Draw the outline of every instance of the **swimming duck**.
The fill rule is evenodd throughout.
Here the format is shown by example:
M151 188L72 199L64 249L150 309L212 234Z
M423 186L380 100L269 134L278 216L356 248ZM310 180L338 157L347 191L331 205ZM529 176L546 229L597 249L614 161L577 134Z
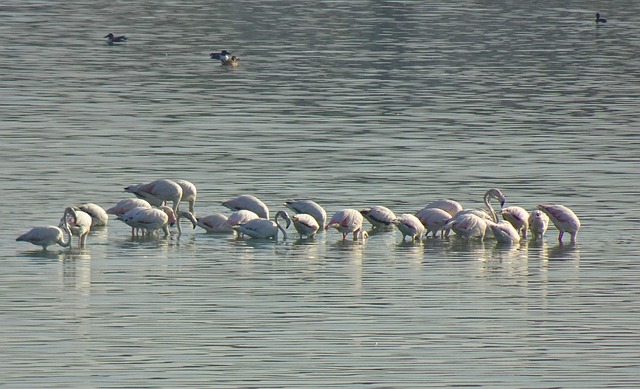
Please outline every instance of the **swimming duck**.
M595 18L596 23L606 23L607 21L605 18L601 18L599 13L596 13L596 20Z
M123 42L127 40L127 37L123 35L121 36L114 36L114 34L112 33L110 33L103 38L106 38L108 44L111 45L114 43L116 43Z
M224 65L224 62L231 60L231 53L225 50L223 50L219 53L211 53L210 56L213 59L220 60Z
M232 56L229 60L223 61L222 60L222 65L225 66L235 67L239 66L239 58L235 57L237 56Z

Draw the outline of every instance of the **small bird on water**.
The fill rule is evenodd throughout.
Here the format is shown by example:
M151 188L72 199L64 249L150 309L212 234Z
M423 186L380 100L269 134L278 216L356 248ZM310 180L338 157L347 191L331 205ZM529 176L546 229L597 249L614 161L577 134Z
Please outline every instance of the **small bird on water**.
M607 20L605 18L601 18L599 13L596 13L596 18L595 20L596 24L601 23L607 23Z
M107 44L111 45L115 43L119 43L124 42L128 39L127 37L123 35L121 36L114 36L114 34L112 33L110 33L107 35L103 37L106 38Z

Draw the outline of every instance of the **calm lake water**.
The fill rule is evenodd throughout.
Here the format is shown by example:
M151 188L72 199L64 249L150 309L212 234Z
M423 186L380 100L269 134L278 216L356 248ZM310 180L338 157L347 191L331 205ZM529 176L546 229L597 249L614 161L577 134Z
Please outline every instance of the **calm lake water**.
M6 387L219 387L223 388L354 387L627 388L637 386L640 376L640 246L638 237L640 177L640 46L639 3L626 1L602 4L593 1L433 2L293 2L227 1L103 2L5 1L0 7L0 181L5 205L0 237L0 382ZM559 245L552 226L543 241L504 248L493 241L463 243L453 238L404 244L398 231L374 234L364 242L344 241L334 229L309 240L261 241L208 234L199 229L157 240L132 240L128 226L113 219L106 228L92 230L86 249L53 247L47 252L14 239L33 226L56 224L66 206L90 201L107 208L128 197L122 187L159 178L184 178L198 185L197 215L226 212L220 201L241 194L255 194L275 212L286 198L310 198L324 205L330 215L340 209L384 205L399 213L414 212L435 199L454 198L469 207L480 207L485 189L500 187L510 204L532 209L539 203L561 203L573 209L583 222L576 245ZM209 52L224 49L240 57L241 67L229 70L209 59ZM107 46L102 37L110 32L129 35L127 44ZM594 25L596 10L610 20L605 26Z

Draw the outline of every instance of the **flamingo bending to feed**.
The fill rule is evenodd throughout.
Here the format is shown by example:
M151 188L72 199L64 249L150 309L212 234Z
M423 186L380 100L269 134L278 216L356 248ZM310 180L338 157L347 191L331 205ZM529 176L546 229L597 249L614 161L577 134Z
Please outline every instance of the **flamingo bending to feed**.
M61 220L59 226L62 226L67 223L72 236L79 236L78 248L86 247L86 241L92 225L92 219L89 214L74 207L67 207Z
M433 237L436 237L438 231L442 231L441 233L441 237L448 236L449 234L449 230L445 232L443 229L446 223L450 220L452 216L446 211L440 208L432 207L426 207L416 212L415 216L419 219L424 226L426 230L425 238L431 232Z
M542 239L548 228L549 223L550 219L546 214L539 210L532 211L528 220L529 228L532 234L532 240Z
M146 200L152 205L158 207L164 205L169 201L173 202L173 208L174 213L178 213L179 206L183 193L182 187L180 185L173 181L165 179L160 179L146 184L136 184L125 187L125 191L132 193L137 197Z
M260 218L269 219L269 210L265 203L260 200L252 195L241 195L222 202L222 205L234 211L243 210L248 210L253 212L259 216Z
M522 238L526 239L527 235L527 230L529 226L529 213L524 208L517 206L512 206L501 209L501 214L504 220L509 222L518 232L522 234Z
M487 227L487 221L473 213L459 214L455 217L449 220L444 227L446 229L451 229L463 239L468 241L475 237L479 237L483 241Z
M562 239L565 232L568 232L571 236L571 243L575 243L576 241L577 234L581 226L579 219L572 210L565 206L561 205L547 205L539 204L538 209L547 215L559 231L558 241L562 243Z
M291 225L291 220L285 211L278 211L275 216L275 222L264 218L253 219L243 224L234 225L232 228L238 232L257 239L268 239L273 238L274 240L278 240L278 232L281 231L283 235L283 239L287 240L287 235L285 229L278 223L278 218L281 217L286 221L286 229Z
M311 214L300 213L290 217L297 232L299 233L300 237L306 236L310 238L314 238L317 232L320 228L318 221Z
M65 220L62 229L56 226L35 227L18 237L15 241L22 241L30 243L37 246L42 246L43 251L46 251L48 246L57 244L63 247L71 247L71 233L68 225ZM65 232L67 236L65 241Z
M393 220L393 224L398 228L403 235L403 242L408 235L414 240L419 240L421 235L424 231L425 228L421 221L415 216L411 214L402 214L397 218Z
M286 200L284 205L298 214L308 214L312 216L317 222L319 226L319 229L323 230L325 227L327 219L327 214L324 208L317 203L311 200Z
M108 214L112 214L116 216L120 216L124 214L130 210L137 207L142 207L151 208L151 205L145 200L137 198L131 198L122 200L112 207L107 209L106 212Z
M147 208L141 207L133 209L120 217L121 220L133 228L139 229L143 229L143 237L145 234L145 230L147 235L152 236L156 234L158 230L163 230L165 237L169 235L169 231L168 226L178 223L179 218L184 217L188 218L192 222L194 229L197 222L190 212L181 212L176 216L171 207L165 206L161 206L158 208Z
M228 223L228 217L220 213L216 213L205 217L200 217L196 218L198 226L204 229L209 233L230 233L234 231Z
M396 219L396 215L388 208L383 206L373 206L373 207L362 210L360 212L364 217L368 221L372 224L373 228L381 229L392 228L394 224L394 220Z
M83 203L85 204L76 205L75 208L79 209L84 212L90 215L92 219L92 228L98 226L106 226L108 222L109 217L107 212L100 206L96 204L92 203Z
M345 240L348 233L353 233L353 239L357 240L359 237L363 239L367 237L367 233L363 231L363 223L364 219L361 213L354 209L343 209L335 213L326 226L325 229L329 229L331 227L335 228L343 234L343 240Z
M182 189L182 196L181 201L188 201L188 209L191 214L195 217L195 204L197 197L197 190L196 186L192 183L188 181L181 179L174 180Z
M516 229L511 223L507 221L503 221L496 223L490 221L486 221L487 226L491 229L496 240L501 243L508 243L512 244L519 243L521 238L519 233Z
M454 200L446 199L441 200L437 200L432 202L428 204L423 208L433 208L440 209L448 213L450 217L454 217L458 213L463 210L462 205L458 202Z

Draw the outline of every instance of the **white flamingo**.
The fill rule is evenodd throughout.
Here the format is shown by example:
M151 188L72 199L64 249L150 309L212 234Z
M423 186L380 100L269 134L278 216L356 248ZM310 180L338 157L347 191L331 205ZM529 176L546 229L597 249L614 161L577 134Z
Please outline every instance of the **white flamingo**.
M535 210L531 212L528 220L529 228L531 232L533 240L542 239L548 228L550 219L546 214L539 210Z
M222 205L234 211L243 210L248 210L253 212L259 216L260 218L269 219L269 210L265 203L260 200L256 197L252 195L241 195L222 202Z
M299 233L300 237L306 236L310 238L314 238L317 232L320 228L318 221L312 215L303 213L298 214L294 215L290 218L296 230Z
M394 220L398 217L388 208L383 206L374 206L369 208L361 210L360 212L364 218L372 224L373 228L381 229L392 228L394 224Z
M486 191L483 197L483 200L485 207L484 209L465 209L459 212L455 215L457 216L461 214L467 214L471 213L476 215L487 220L493 221L496 224L499 220L497 214L491 204L491 199L496 199L500 204L501 208L503 207L506 199L502 192L498 189L493 188Z
M188 201L188 209L191 214L195 217L195 205L197 197L197 190L196 186L192 183L188 181L181 179L174 180L182 189L182 194L181 201Z
M308 214L312 216L317 222L320 230L323 230L325 227L327 219L327 214L324 208L317 203L311 200L286 200L284 205L298 214Z
M490 221L486 221L486 225L491 229L496 240L501 243L507 243L514 244L520 242L520 234L516 229L511 223L507 221L503 221L496 223Z
M426 207L416 212L415 216L420 220L425 227L426 231L425 237L431 232L433 237L437 236L438 231L442 231L441 233L441 237L448 236L448 229L445 236L445 232L443 229L445 225L452 217L448 212L440 208L434 207Z
M575 243L576 241L577 234L581 226L581 224L578 218L572 210L565 206L561 205L546 205L540 204L537 208L547 215L559 231L558 241L562 242L563 235L567 231L571 236L571 243Z
M86 203L80 204L75 206L75 208L79 209L86 213L90 215L92 219L92 228L98 226L106 226L109 218L107 212L100 206L96 204L92 203Z
M335 213L330 220L324 229L334 228L341 232L344 241L349 233L353 233L353 239L356 240L360 237L364 239L368 236L363 230L363 223L364 219L361 213L354 209L343 209Z
M207 233L231 233L234 231L228 223L228 217L220 213L216 213L205 217L197 217L197 226L201 227L207 231Z
M408 235L413 240L419 240L421 235L424 231L425 228L421 221L415 216L411 214L403 214L393 220L393 224L398 228L403 235L403 242Z
M278 240L278 232L281 231L283 235L283 239L287 240L287 235L285 229L278 223L278 218L281 217L286 221L286 228L290 227L291 221L288 215L285 211L277 211L274 221L262 218L253 219L243 224L234 225L233 229L240 233L244 234L257 239L271 239Z
M522 238L526 239L527 235L527 230L529 226L529 213L524 208L517 206L509 206L511 207L502 208L501 212L502 218L512 224L517 231L522 234Z
M432 202L428 204L423 208L435 208L440 209L448 213L451 217L455 216L459 212L463 210L462 205L458 202L454 200L448 199L444 199L442 200L437 200Z
M158 208L146 208L142 207L133 209L120 217L122 221L134 228L143 230L143 237L145 230L147 235L152 236L156 234L158 230L163 230L165 237L169 235L169 231L168 226L177 223L179 217L188 217L195 227L197 221L193 217L189 212L180 212L178 218L171 207L165 206L161 206Z
M71 233L67 223L65 222L62 229L56 226L51 226L35 227L18 237L15 241L22 241L30 243L37 246L42 246L43 251L46 251L48 246L57 244L63 247L71 247ZM66 234L66 241L65 238L65 232Z
M86 246L87 238L90 231L91 230L92 220L91 216L85 212L73 207L67 207L59 225L62 226L67 222L71 235L79 237L78 247L81 248Z
M138 197L147 201L152 205L158 207L164 205L171 200L173 204L172 210L177 213L179 209L179 205L182 198L183 191L180 185L173 181L165 179L161 179L145 184L136 184L125 187L125 191L132 193Z
M451 229L464 240L470 240L475 237L479 237L483 241L486 232L487 226L486 220L473 213L469 213L463 214L459 213L453 218L448 221L444 227L446 229Z

